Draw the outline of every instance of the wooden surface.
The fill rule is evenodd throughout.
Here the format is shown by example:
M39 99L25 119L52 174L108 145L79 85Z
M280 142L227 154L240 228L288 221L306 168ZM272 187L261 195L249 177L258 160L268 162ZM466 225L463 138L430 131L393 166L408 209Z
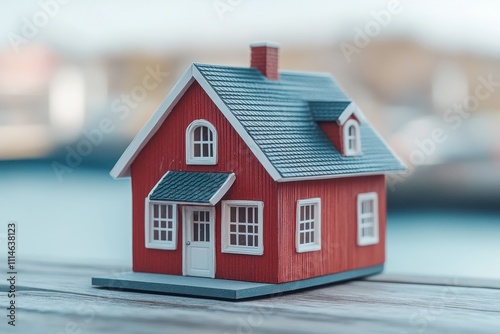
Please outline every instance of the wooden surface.
M459 278L418 277L384 274L367 279L332 285L275 297L236 302L168 296L92 288L89 281L92 276L130 270L130 268L119 268L66 265L57 265L46 263L22 262L19 266L17 304L19 308L16 328L7 326L5 316L1 316L0 333L217 333L419 333L500 333L500 285L495 281L468 280ZM3 277L0 281L0 308L5 310L7 300L5 292L7 288Z

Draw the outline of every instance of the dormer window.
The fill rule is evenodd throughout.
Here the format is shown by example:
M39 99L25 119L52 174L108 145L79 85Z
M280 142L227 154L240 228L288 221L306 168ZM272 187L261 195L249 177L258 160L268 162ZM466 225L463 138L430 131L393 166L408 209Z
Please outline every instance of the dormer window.
M349 156L355 156L361 154L361 142L359 124L356 120L350 119L345 123L343 128L344 146L344 155Z
M217 161L217 133L214 126L206 120L195 120L186 128L186 163L193 165L215 165Z

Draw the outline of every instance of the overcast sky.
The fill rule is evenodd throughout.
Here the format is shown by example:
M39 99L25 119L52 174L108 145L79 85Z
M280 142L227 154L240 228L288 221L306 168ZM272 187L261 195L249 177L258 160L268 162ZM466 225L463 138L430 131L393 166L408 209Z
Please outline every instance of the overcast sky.
M0 46L7 47L15 34L22 36L23 28L36 17L44 24L30 41L47 42L63 51L83 53L99 53L134 48L163 51L168 48L189 48L215 44L241 43L246 45L248 41L275 40L283 44L334 43L341 39L349 41L353 40L356 28L364 29L373 19L372 12L388 9L388 2L375 0L338 1L326 0L179 0L96 0L92 1L74 0L18 0L14 1L3 1L0 7ZM401 1L401 12L391 16L390 23L381 29L380 35L398 35L409 36L431 45L448 49L463 49L479 53L500 54L500 44L497 39L500 34L500 1L467 1L463 0L417 1ZM48 6L55 15L45 23L40 3L50 4L58 1L67 2L54 9L53 5Z

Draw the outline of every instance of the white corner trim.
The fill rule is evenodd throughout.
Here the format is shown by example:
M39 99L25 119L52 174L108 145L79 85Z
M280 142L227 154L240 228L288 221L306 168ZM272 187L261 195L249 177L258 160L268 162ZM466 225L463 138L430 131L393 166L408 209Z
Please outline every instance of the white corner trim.
M150 118L142 129L135 137L119 159L111 171L110 174L114 179L123 177L130 176L130 165L142 149L161 126L163 122L186 91L190 86L194 80L192 72L194 65L190 65L182 75L181 77Z
M230 123L266 170L275 181L281 180L282 176L272 164L248 133L241 123L236 118L208 82L204 78L196 67L193 67L193 75L204 90Z
M235 174L233 173L232 172L223 184L215 194L210 198L209 203L214 206L217 204L230 188L234 182L236 178Z

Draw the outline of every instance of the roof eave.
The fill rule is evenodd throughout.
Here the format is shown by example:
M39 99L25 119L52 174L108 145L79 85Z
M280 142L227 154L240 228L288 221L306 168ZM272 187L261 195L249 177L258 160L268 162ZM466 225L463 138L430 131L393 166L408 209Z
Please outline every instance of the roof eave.
M328 175L307 176L301 177L285 177L275 181L280 182L286 182L303 181L322 180L329 179L344 178L353 177L374 176L379 175L400 174L404 174L406 171L406 169L397 169L399 170L381 171L371 172L351 173Z

